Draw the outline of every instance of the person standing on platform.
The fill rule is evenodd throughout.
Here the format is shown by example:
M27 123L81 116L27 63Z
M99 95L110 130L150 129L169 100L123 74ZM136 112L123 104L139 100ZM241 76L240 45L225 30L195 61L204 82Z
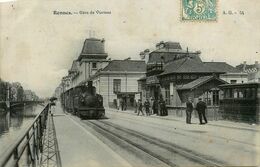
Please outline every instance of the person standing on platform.
M134 101L135 113L139 112L138 111L138 102L136 98Z
M146 116L149 116L150 114L150 102L148 100L147 98L144 104L145 109L146 113Z
M187 124L191 124L191 117L193 109L193 106L192 99L193 98L189 97L187 102L186 103L186 122Z
M120 102L121 109L123 112L124 107L123 104L124 106L123 101L123 99L121 97Z
M151 103L150 108L151 114L154 114L154 100L155 99L151 98Z
M158 115L158 100L155 99L153 103L152 109L153 107L153 113Z
M201 100L203 99L201 98L199 98L199 101L196 106L196 110L198 111L199 119L201 126L203 124L207 124L207 119L205 113L205 111L207 107L205 102ZM206 123L203 123L202 118L203 116L203 118L205 122Z
M168 115L166 107L166 104L163 98L161 96L159 103L159 109L160 107L159 111L160 109L160 114L158 115L163 116L164 116Z
M143 116L144 114L142 108L143 108L142 103L140 98L138 101L138 111L137 115L139 116L140 112L141 112Z
M118 97L117 99L117 110L121 109L120 108L120 101Z
M117 106L118 108L117 99L114 99L114 105L116 109L118 109Z
M124 107L124 111L128 110L127 109L127 97L125 97L123 101Z

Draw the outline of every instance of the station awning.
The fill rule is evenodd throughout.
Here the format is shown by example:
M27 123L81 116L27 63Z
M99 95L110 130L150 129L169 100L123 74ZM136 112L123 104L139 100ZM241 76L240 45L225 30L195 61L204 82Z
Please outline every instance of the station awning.
M177 90L192 90L197 88L213 80L214 80L218 81L215 83L219 83L216 86L226 83L227 83L227 82L223 80L213 76L203 76L205 77L201 77L189 83L183 85L179 85L177 86Z

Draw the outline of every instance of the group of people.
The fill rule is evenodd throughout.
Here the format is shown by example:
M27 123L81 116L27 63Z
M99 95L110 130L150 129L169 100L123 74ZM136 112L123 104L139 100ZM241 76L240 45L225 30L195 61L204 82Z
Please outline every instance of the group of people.
M201 100L203 99L201 98L199 98L199 101L196 105L195 109L198 113L199 119L201 125L203 124L207 124L207 119L205 113L205 111L207 107L205 102ZM194 109L193 104L192 98L189 98L186 104L186 122L187 124L191 124L191 116Z
M114 105L118 111L119 110L121 109L123 111L127 110L127 106L126 99L121 99L123 98L119 99L115 99L114 101Z
M150 102L147 98L143 104L140 98L136 104L136 109L137 115L140 115L142 112L142 115L145 115L143 111L144 109L147 117L148 116L152 114L156 114L161 116L165 116L168 115L168 114L165 101L161 98L159 101L152 99L151 100L151 104Z
M169 114L168 113L165 101L161 98L158 100L151 99L150 102L147 98L143 104L140 98L138 101L135 101L135 112L138 115L142 114L143 115L149 116L152 114L156 114L160 116L166 116ZM186 122L187 124L191 124L191 118L193 110L195 109L198 113L200 124L207 124L207 120L206 116L205 111L207 107L205 102L201 100L203 99L201 98L199 98L199 102L197 103L195 107L194 106L192 98L190 97L186 103ZM114 101L115 105L118 110L121 108L122 111L126 110L127 106L126 105L126 100L123 99L117 100ZM145 110L145 114L144 112Z

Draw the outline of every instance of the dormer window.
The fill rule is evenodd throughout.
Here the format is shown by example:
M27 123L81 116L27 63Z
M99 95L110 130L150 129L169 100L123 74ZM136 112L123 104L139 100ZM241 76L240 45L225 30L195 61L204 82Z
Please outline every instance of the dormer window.
M92 68L95 69L97 68L97 63L95 62L92 63Z

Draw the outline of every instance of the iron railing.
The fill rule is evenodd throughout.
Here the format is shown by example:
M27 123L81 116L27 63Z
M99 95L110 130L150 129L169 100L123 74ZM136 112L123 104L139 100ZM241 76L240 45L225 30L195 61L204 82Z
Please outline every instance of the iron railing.
M44 131L46 128L46 124L50 106L50 104L49 104L45 106L45 107L36 117L29 127L26 129L24 134L18 138L18 140L6 151L0 157L0 165L1 167L8 166L24 166L24 162L27 166L37 166L38 163L39 165L40 154L42 153L43 149L43 137Z

